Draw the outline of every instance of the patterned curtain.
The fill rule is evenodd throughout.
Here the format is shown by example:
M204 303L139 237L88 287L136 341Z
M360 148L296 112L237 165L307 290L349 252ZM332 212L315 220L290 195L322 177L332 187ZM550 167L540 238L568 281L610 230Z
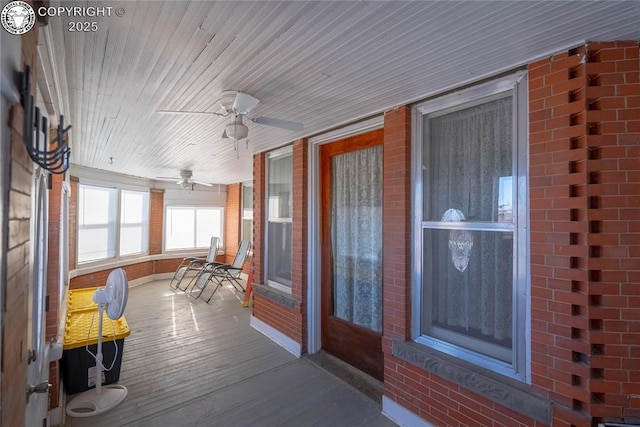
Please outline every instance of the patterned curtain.
M512 97L505 97L482 104L427 119L427 145L424 176L425 189L424 208L426 221L448 221L473 222L481 229L483 224L512 222L512 216L505 213L507 200L511 198L512 152ZM510 230L467 231L463 228L454 231L428 228L424 231L425 255L425 277L431 309L431 325L471 337L506 347L511 347L512 327L513 234Z
M334 156L332 160L332 245L334 273L334 316L378 332L382 330L382 146L370 148Z

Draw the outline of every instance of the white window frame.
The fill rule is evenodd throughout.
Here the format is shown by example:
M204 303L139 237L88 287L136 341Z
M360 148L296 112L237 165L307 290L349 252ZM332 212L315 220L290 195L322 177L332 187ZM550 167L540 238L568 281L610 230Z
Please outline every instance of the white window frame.
M412 337L414 341L514 379L525 382L530 382L530 329L529 268L528 201L527 166L528 115L527 96L528 86L526 72L520 72L425 102L413 107L413 166L412 170L413 190L413 215L414 213L412 260L412 312L417 314L412 317ZM513 169L516 183L513 187L514 213L513 235L514 239L513 287L513 304L512 309L513 335L512 363L505 362L422 333L423 256L422 238L425 228L433 229L437 225L429 221L423 221L423 173L422 169L423 155L423 120L425 115L464 104L471 105L477 100L478 104L486 101L487 97L495 96L506 91L512 91L514 112L513 117ZM487 227L493 229L502 226L498 223L488 223Z
M241 240L250 240L252 248L253 246L253 223L254 219L253 210L253 206L250 214L246 214L245 203L245 194L246 188L251 188L252 194L252 200L254 195L253 193L254 189L253 182L248 183L243 183L241 186L241 235ZM246 220L251 220L252 227L251 234L248 236L244 235L244 221L248 221Z
M291 157L293 154L293 146L287 146L280 149L268 153L265 160L265 200L265 242L264 255L265 259L264 266L264 276L268 285L285 293L291 294L292 290L291 286L277 282L268 279L269 275L268 271L269 265L269 223L292 223L292 211L290 217L286 218L271 218L269 211L269 164L271 159L290 155ZM292 176L293 174L293 167L292 169Z
M109 222L114 221L114 235L109 237L114 239L115 243L115 251L113 257L107 257L94 260L83 261L79 261L79 244L76 245L76 256L78 268L102 264L115 261L130 259L143 256L148 255L149 237L150 198L148 189L121 187L111 185L97 184L92 182L78 183L78 194L82 187L90 187L115 190L115 218L109 218ZM123 191L146 193L145 210L147 211L142 215L145 219L144 224L145 243L143 252L124 255L120 256L120 237L122 229L121 216L122 195ZM77 215L78 239L79 241L80 225L80 213L79 196L78 199Z
M148 253L149 241L149 227L150 205L150 201L149 192L127 189L119 189L119 195L118 199L119 207L118 211L120 216L118 223L118 241L117 256L125 257L138 256L143 255ZM122 216L122 201L125 192L130 193L137 193L145 195L143 202L143 213L142 215L143 221L139 223L124 223ZM141 241L143 242L140 252L129 253L125 255L120 254L122 241L120 237L122 234L122 230L128 227L133 227L138 226L142 228L142 235L147 237Z
M196 246L198 228L197 219L197 209L217 210L220 214L220 228L221 232L219 236L214 236L219 238L218 250L224 248L224 238L225 224L224 207L214 206L191 205L175 204L167 204L164 208L163 233L163 252L168 253L176 253L187 252L197 250L207 250L209 247L210 235L206 246ZM167 248L167 228L168 210L171 209L188 209L193 210L194 216L194 247L180 248L171 249Z

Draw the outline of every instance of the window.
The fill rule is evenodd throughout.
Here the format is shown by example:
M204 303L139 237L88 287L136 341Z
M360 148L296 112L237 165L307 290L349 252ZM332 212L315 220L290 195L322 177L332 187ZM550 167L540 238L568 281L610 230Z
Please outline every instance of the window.
M98 187L83 185L79 185L78 216L78 262L81 263L115 257L116 247L117 188Z
M270 154L267 160L267 215L266 240L266 263L268 284L289 292L291 288L292 226L292 151L291 146Z
M246 240L253 242L253 187L249 185L242 185L242 216L241 239Z
M130 255L147 253L148 249L149 199L148 193L142 191L120 190L113 188L84 185L79 185L78 214L78 263L84 263Z
M126 255L146 253L148 249L148 232L149 200L148 193L135 191L122 190L121 195L120 236L120 255Z
M420 317L414 320L417 341L515 378L526 380L526 291L527 287L526 144L526 78L520 74L427 102L417 107L416 202L416 289Z
M204 248L209 248L211 237L219 237L221 246L223 243L223 209L215 207L168 206L166 209L165 232L165 250L174 250Z

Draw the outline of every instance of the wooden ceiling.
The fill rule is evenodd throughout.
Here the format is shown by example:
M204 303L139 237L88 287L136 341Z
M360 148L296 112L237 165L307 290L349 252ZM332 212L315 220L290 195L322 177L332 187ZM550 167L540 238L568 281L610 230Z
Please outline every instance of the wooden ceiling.
M72 124L72 164L148 178L179 175L180 169L191 169L197 180L226 184L252 179L252 155L370 116L511 69L590 40L640 40L640 1L417 1L291 1L239 1L223 2L196 1L74 2L73 6L112 6L111 16L92 18L52 17L40 35L39 50L42 67L39 79L42 97L52 115L64 114L66 122ZM224 90L244 91L261 100L247 117L265 116L304 123L304 130L292 132L245 121L249 129L248 144L241 140L238 155L231 140L220 138L229 119L215 116L159 114L159 110L216 111ZM97 32L69 32L72 20L97 21ZM119 17L114 13L119 7L125 12Z

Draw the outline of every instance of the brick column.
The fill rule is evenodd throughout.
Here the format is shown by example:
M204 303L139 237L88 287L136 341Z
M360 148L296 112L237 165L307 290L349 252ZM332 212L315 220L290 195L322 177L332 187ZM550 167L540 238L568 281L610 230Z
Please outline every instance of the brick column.
M69 269L73 270L77 268L77 251L78 229L77 219L78 217L78 192L79 178L70 175L70 191L68 211L69 217L68 235L69 243Z
M638 85L638 43L594 43L529 65L530 99L530 172L532 385L555 402L554 419L573 425L584 425L608 419L619 419L627 394L640 392L640 383L631 379L640 351L640 330L637 313L640 291L640 235L638 202L640 121Z
M163 226L164 204L164 197L165 189L154 189L150 189L149 214L149 255L162 254L163 240Z
M307 339L307 277L308 263L307 259L308 225L308 144L307 138L294 142L292 155L293 171L293 181L292 244L292 298L300 304L297 308L299 317L296 321L299 328L299 338L302 345L302 352L306 353Z
M240 183L227 185L227 193L225 213L225 228L224 232L225 248L225 262L230 263L232 262L237 252L241 234L241 219L242 215L241 206L241 198L242 184Z
M411 270L410 266L411 252L411 108L405 106L386 112L384 122L383 171L383 295L384 330L383 351L390 353L391 339L409 339L411 331Z
M385 395L417 414L421 414L420 407L421 394L414 389L409 390L406 377L411 367L392 355L392 340L410 340L411 330L411 222L411 108L405 106L386 112L384 120L383 169L383 332L382 346L384 354L384 377ZM415 401L410 401L409 394L415 396Z
M265 215L266 209L265 202L266 180L265 172L266 170L266 153L260 153L253 156L253 179L254 183L253 202L254 209L253 213L254 217L253 226L253 253L252 266L254 274L254 283L263 284L265 280L264 275L264 261Z

